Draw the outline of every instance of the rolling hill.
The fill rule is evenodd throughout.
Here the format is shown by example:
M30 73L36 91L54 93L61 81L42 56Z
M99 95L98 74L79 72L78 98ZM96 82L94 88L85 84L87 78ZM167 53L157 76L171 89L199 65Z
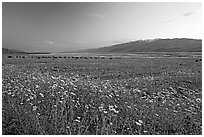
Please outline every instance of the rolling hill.
M2 48L2 54L26 54L28 53L18 50L12 49Z
M177 38L173 39L163 39L145 40L141 40L130 42L114 45L106 47L96 48L98 49L92 49L82 50L79 52L88 52L107 53L127 53L146 52L202 52L202 40L193 39L181 38Z
M26 52L14 49L12 49L2 48L2 54L50 54L50 52Z

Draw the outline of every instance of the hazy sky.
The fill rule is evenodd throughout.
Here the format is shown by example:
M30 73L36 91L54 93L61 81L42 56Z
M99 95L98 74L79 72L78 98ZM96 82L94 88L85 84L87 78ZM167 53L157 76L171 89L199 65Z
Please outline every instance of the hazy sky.
M27 51L65 51L99 47L112 45L113 44L135 40L143 39L164 38L191 38L202 39L202 3L177 3L179 2L171 3L152 3L148 2L142 3L137 2L127 3L69 3L71 2L63 3L3 3L2 5L2 35L3 40L2 45L6 48L12 48Z

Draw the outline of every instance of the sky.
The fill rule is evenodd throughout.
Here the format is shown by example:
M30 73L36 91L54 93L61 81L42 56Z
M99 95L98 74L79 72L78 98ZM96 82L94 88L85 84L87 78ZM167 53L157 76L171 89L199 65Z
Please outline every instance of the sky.
M47 52L71 51L76 50L102 47L130 41L150 39L161 38L185 38L202 39L202 3L196 2L163 2L144 2L146 3L139 2L94 2L79 2L75 3L67 2L62 3L58 2L34 3L29 2L25 3L19 2L15 3L11 2L2 2L2 47L32 52L34 51Z

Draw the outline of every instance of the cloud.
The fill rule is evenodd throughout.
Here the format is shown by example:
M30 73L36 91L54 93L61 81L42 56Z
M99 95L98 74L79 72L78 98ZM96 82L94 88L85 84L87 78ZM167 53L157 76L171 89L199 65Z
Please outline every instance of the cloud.
M200 13L199 12L199 10L194 10L196 11L191 11L183 13L183 14L176 17L166 19L165 21L164 19L164 23L169 23L177 20L181 18L192 16L194 14Z
M185 17L190 16L196 13L197 12L191 11L193 12L187 12L181 15Z
M50 45L54 45L55 43L51 41L44 41L44 43Z
M98 18L105 18L105 16L101 14L97 13L84 13L83 16L93 17Z
M165 20L164 19L164 23L168 23L174 21L176 19L174 18L169 18Z

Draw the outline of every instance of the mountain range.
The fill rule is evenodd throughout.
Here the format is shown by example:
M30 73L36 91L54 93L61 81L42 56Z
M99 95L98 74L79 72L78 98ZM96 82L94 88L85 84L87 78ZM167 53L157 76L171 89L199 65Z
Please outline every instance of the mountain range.
M27 54L27 53L19 50L13 49L2 48L2 54Z
M49 52L25 52L20 50L12 49L2 48L2 54L49 54Z
M103 47L95 49L90 49L78 51L81 52L89 52L108 53L128 53L147 52L202 52L202 40L196 39L178 38L174 38L176 39L161 39L145 40L141 40L124 43L119 44L106 47Z
M196 39L179 38L175 38L173 39L161 39L145 40L141 40L133 41L125 43L118 44L110 46L92 49L80 50L74 51L72 52L85 53L128 53L147 52L202 52L202 40ZM41 52L37 52L29 53L13 49L10 49L2 48L2 54L43 54ZM47 54L49 53L44 53Z

